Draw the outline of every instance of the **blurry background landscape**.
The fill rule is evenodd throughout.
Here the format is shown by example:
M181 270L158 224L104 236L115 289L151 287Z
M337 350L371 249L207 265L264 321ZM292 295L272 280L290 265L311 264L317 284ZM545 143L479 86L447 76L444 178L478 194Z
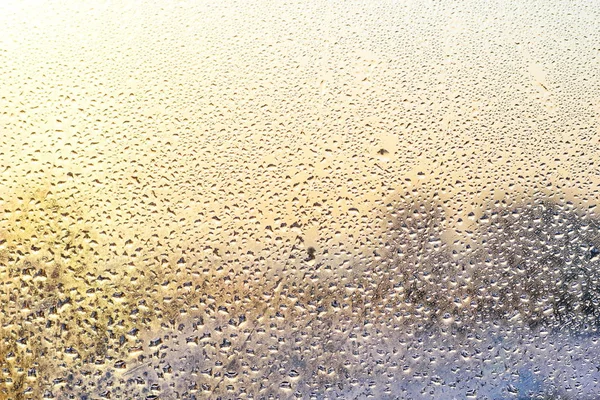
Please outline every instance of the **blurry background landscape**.
M5 1L0 8L0 398L144 398L148 399L375 398L593 399L600 390L600 318L600 168L600 8L593 2L431 1L313 2Z

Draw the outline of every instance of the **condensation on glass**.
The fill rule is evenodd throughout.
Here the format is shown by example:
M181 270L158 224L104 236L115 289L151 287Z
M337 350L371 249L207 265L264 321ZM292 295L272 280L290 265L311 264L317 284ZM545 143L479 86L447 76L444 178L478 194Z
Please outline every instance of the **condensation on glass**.
M0 398L13 399L337 399L594 399L600 392L600 218L598 214L600 125L600 9L593 1L373 1L369 2L259 1L8 1L0 4Z

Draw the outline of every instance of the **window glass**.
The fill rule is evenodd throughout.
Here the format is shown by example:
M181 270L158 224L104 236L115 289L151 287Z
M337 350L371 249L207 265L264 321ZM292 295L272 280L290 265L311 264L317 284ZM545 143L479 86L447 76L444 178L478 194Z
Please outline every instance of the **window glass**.
M600 393L600 219L598 211L600 180L600 9L594 1L279 1L6 1L0 3L0 399L125 399L592 399Z

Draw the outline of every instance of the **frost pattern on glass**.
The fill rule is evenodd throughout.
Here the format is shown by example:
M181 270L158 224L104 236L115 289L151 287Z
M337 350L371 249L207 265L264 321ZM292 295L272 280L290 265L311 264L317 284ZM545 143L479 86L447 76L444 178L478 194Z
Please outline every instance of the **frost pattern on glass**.
M594 399L600 392L600 173L598 155L600 151L600 9L593 2L493 1L249 2L178 1L46 2L8 0L0 4L0 391L1 399L291 399L453 399Z

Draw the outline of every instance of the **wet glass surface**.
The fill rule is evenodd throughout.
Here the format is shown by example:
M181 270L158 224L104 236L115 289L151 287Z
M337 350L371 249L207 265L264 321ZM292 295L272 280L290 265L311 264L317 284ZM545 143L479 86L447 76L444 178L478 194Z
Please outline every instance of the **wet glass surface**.
M359 2L65 1L4 1L0 8L0 399L121 399L597 399L600 392L600 218L598 214L600 125L600 8L592 1L406 1Z

